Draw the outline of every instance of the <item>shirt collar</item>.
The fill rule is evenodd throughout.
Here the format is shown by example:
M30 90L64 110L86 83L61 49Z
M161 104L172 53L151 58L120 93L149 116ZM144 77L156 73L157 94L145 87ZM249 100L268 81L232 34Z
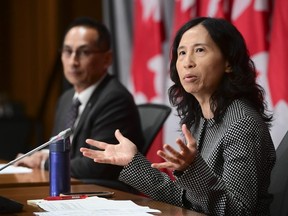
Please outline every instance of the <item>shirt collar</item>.
M88 102L91 96L94 91L99 85L106 76L105 74L104 76L103 76L94 84L90 86L84 90L79 93L75 92L75 93L73 97L73 101L76 98L78 98L81 103L81 106L86 107L86 105Z

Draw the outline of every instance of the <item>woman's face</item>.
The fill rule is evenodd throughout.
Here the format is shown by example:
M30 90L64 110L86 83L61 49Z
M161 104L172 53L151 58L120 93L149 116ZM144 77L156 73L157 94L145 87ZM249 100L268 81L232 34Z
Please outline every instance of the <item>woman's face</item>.
M206 29L203 25L199 24L199 25L193 27L185 32L182 37L179 44L177 54L178 52L178 57L176 62L176 66L181 84L187 93L189 93L196 97L197 100L205 101L209 100L211 96L218 87L220 83L225 72L229 72L230 70L228 62L224 58L219 48L214 42Z

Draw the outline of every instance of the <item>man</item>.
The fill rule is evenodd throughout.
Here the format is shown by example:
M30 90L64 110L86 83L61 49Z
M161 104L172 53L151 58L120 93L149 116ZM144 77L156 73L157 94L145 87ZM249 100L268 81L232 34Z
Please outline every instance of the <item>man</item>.
M81 103L79 107L78 116L74 124L73 134L71 138L71 173L72 177L83 179L91 178L112 179L117 179L122 167L113 165L105 165L96 163L83 156L79 150L82 147L89 147L84 140L91 138L113 143L118 143L113 134L115 130L118 129L141 147L143 143L143 138L138 111L132 96L124 86L116 79L112 76L108 74L108 68L112 62L112 57L110 33L104 25L89 18L78 18L69 26L64 38L61 58L66 79L73 85L73 88L67 91L60 97L56 112L53 135L57 135L61 131L66 129L66 118L73 100L78 98ZM34 168L41 167L41 163L47 167L47 163L48 155L47 151L39 151L31 156L23 159L16 164Z

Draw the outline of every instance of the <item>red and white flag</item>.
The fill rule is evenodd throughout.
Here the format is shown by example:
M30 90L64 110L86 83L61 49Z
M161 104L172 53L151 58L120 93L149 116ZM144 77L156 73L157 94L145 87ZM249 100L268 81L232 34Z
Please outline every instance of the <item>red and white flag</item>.
M266 99L270 105L270 98L268 88L267 70L268 62L269 32L270 34L269 25L270 14L271 10L269 0L234 0L232 7L231 20L232 22L242 34L245 40L252 59L255 64L257 72L257 81L266 91Z
M162 48L164 40L164 31L162 19L161 6L162 0L136 0L134 6L135 6L134 13L134 28L132 58L131 75L132 73L132 92L137 104L148 102L157 103L164 103L166 91L165 90L165 80L168 75L164 68L164 61ZM156 154L157 149L162 149L163 143L162 132L159 133L148 152L147 157L150 161L155 162L163 161Z
M283 60L283 64L279 64L279 59L284 58L285 55L283 46L286 40L284 40L285 34L283 30L285 27L288 34L287 25L287 18L284 24L276 28L272 26L274 30L271 31L270 24L272 8L272 2L269 0L234 0L231 19L233 24L236 26L243 35L246 41L248 48L257 70L257 81L265 90L269 110L274 113L274 120L271 132L275 147L277 147L287 130L287 114L284 113L288 113L287 104L287 94L285 103L285 85L284 83L288 81L284 71L284 60ZM274 12L274 22L279 22L279 16L278 12L283 12L280 16L284 16L287 5L277 6L275 3L275 9L277 13ZM269 51L269 34L272 33L271 44L271 48ZM283 33L282 43L276 38ZM282 52L275 52L279 47L283 48ZM268 60L270 63L269 75L268 72ZM276 69L275 64L279 68ZM282 73L280 70L280 66L282 69ZM278 87L282 84L282 88Z
M174 20L172 20L173 24L172 29L172 37L171 35L172 40L170 41L173 41L173 39L176 33L180 27L192 18L196 16L196 0L175 0L174 5L174 14L173 16Z
M288 0L275 0L273 13L271 33L270 47L269 52L270 53L269 58L268 76L272 106L274 110L274 120L275 118L274 126L272 129L272 137L274 141L276 148L288 129L287 123L288 121L288 81L287 62L288 58L287 57L288 43L287 39L288 31Z
M229 20L231 9L230 11L231 4L231 0L198 0L197 5L197 16L206 16L211 17L224 18L228 20Z
M238 29L242 34L245 39L247 45L252 59L254 61L258 75L257 80L259 84L263 86L267 93L268 87L267 73L268 59L269 35L269 24L270 14L271 10L269 0L235 0L232 7L231 21ZM268 102L271 98L267 95Z

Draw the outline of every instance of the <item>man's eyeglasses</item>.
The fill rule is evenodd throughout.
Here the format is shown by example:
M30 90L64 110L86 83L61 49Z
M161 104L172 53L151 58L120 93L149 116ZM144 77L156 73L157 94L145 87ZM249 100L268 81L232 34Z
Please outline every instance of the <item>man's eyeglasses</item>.
M68 58L75 53L75 57L81 59L86 58L96 53L103 53L107 51L98 50L91 48L88 47L80 48L76 50L75 51L68 47L65 47L60 50L63 57Z

